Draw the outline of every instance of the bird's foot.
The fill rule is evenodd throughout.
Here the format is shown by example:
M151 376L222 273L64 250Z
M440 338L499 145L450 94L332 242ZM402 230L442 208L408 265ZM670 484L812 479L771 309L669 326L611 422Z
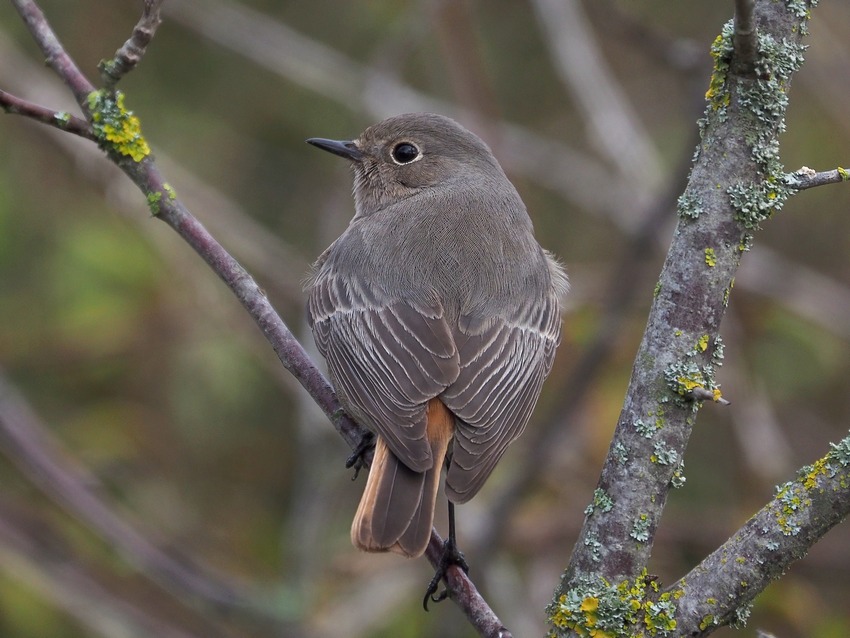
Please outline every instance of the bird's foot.
M467 575L469 571L469 567L462 552L458 548L454 539L451 535L444 542L441 556L436 571L427 588L423 601L423 607L427 612L429 601L436 603L443 601L448 597L448 587L444 588L441 592L437 593L437 590L441 581L446 579L446 574L449 567L456 564Z
M354 468L354 474L352 481L356 480L362 468L370 466L366 459L367 455L375 448L375 435L371 432L366 432L350 456L346 460L345 465L346 469Z

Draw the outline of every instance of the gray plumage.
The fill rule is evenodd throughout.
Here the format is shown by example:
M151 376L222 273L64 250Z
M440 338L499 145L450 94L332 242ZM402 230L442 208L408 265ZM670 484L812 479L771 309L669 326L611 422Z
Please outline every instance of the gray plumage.
M525 428L551 366L560 336L560 299L568 287L562 267L537 244L524 204L487 146L477 137L447 117L430 114L406 114L373 125L354 142L307 141L352 160L356 214L345 232L318 258L307 285L309 317L318 348L324 357L343 406L358 422L375 432L411 476L441 470L426 431L429 400L439 399L453 416L454 426L445 490L450 501L463 504L477 493L508 446ZM420 476L408 492L413 495L425 480ZM419 498L401 518L414 516ZM423 523L430 530L433 507Z

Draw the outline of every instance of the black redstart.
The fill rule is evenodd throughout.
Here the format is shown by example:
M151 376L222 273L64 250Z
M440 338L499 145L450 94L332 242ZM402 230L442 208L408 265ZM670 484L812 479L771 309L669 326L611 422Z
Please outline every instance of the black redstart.
M509 444L526 428L560 339L561 315L559 301L568 288L564 270L537 242L524 204L484 141L452 120L435 114L415 113L392 117L369 128L353 142L311 138L308 143L348 159L353 167L355 214L347 229L317 260L307 285L311 328L342 404L354 419L377 435L375 455L351 531L353 545L370 552L392 551L412 558L423 554L429 540L441 470L448 457L445 489L450 505L464 503L478 492Z

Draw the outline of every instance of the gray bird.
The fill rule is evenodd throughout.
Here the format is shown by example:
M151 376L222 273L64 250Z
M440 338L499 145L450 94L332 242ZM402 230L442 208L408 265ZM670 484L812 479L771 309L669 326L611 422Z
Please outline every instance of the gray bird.
M317 259L307 283L309 319L318 349L327 361L329 373L343 407L357 421L377 435L374 458L351 531L352 544L367 552L392 551L412 558L421 555L428 545L441 469L448 458L445 489L450 505L465 503L479 491L510 443L522 433L531 415L560 339L560 300L569 286L562 266L534 239L532 223L518 194L484 141L451 119L435 114L415 113L392 117L368 128L353 142L311 138L307 142L349 160L353 168L355 215L344 233Z

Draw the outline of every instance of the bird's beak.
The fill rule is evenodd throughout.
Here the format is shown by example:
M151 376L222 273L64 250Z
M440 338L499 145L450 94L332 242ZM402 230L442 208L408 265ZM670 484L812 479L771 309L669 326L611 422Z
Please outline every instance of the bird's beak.
M352 161L358 161L362 159L363 154L357 146L354 141L343 141L320 138L308 138L306 142L321 149L340 156Z

